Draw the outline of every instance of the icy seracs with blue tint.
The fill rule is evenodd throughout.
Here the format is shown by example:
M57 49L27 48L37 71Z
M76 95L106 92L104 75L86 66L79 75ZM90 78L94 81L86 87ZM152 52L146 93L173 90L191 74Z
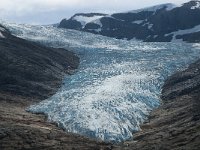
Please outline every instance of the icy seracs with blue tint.
M58 125L67 131L100 139L107 141L112 141L119 142L131 138L136 131L140 130L140 125L148 116L151 110L160 105L159 98L164 80L175 71L185 68L189 64L199 58L200 54L200 49L193 46L193 44L177 43L147 43L136 41L131 41L119 40L83 32L59 29L49 26L36 26L9 24L5 24L13 33L20 37L39 42L49 46L68 48L68 47L79 55L81 59L80 67L74 75L65 77L63 86L55 95L50 98L30 107L29 111L36 113L45 113L48 117L49 121L58 123Z

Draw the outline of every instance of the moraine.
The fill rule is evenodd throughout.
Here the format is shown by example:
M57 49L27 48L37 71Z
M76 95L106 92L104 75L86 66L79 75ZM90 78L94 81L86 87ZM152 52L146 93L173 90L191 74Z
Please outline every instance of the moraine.
M54 96L35 105L30 106L28 110L34 113L43 113L47 115L49 121L54 122L67 131L107 141L118 142L132 138L135 132L141 129L139 125L145 121L151 111L160 105L159 97L161 92L161 88L166 78L173 73L186 67L191 63L200 58L200 50L197 44L175 43L146 43L138 41L133 41L119 40L77 31L59 29L49 26L37 26L8 24L4 23L14 34L20 37L42 43L49 46L66 48L70 47L73 51L77 53L81 59L81 63L79 68L76 73L71 76L66 76L62 88Z

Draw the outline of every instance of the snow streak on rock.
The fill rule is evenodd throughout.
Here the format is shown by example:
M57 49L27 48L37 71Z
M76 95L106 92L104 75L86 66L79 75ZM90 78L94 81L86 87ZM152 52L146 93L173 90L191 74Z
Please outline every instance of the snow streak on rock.
M178 41L179 42L183 40L181 39L180 39L175 38L179 35L183 35L187 34L200 32L200 25L198 25L194 27L189 29L181 30L180 30L166 34L165 36L173 35L173 37L172 41L174 42Z
M5 29L1 27L0 28L0 38L5 38L5 37L2 32L3 31L5 31Z

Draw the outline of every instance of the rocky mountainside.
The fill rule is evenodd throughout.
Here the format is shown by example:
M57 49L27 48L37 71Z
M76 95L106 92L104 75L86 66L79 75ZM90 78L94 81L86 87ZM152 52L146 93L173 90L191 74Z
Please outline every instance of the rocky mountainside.
M77 68L79 64L79 58L73 53L64 49L48 48L16 37L11 35L9 31L0 25L0 121L0 149L3 150L32 149L65 149L100 149L105 149L110 147L108 144L92 140L75 134L67 133L52 124L48 123L43 115L36 115L26 112L25 110L29 105L40 101L53 95L58 89L62 83L64 75L71 74L73 70Z
M74 16L68 20L62 20L58 27L63 28L79 30L93 33L116 38L121 39L128 39L128 40L136 38L136 39L149 42L167 42L177 40L181 40L189 42L199 42L200 40L200 1L196 0L192 0L191 2L185 3L180 6L177 6L173 4L164 4L146 8L137 10L119 13L111 14L112 15L98 16L101 18L94 18L88 22L86 22L83 24L79 21L73 20Z
M149 121L142 126L141 125L142 131L136 133L132 141L128 141L124 143L121 147L116 149L127 149L153 150L170 150L174 149L179 150L200 150L200 88L200 60L191 65L184 71L176 73L169 78L165 83L163 87L162 96L162 100L163 104L157 110L153 111L149 118Z

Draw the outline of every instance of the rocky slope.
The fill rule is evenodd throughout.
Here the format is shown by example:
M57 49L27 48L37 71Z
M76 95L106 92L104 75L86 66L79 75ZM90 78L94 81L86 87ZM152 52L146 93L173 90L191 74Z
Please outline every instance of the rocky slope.
M0 121L0 150L35 149L71 149L106 149L111 147L109 145L102 142L95 141L78 135L67 133L52 124L48 123L43 115L36 115L26 112L25 110L29 105L40 101L50 96L56 92L62 83L63 76L66 74L71 74L73 70L77 68L79 64L79 58L73 53L63 49L48 48L16 37L11 35L7 29L0 25Z
M174 149L179 150L200 150L200 88L200 60L195 63L189 66L189 68L184 71L176 73L168 79L163 87L162 96L162 100L163 104L157 110L153 111L149 118L150 120L141 127L143 131L136 133L132 141L128 141L124 143L121 147L116 149L130 149L151 150L170 150Z
M152 42L168 42L174 40L180 39L188 42L199 42L199 37L200 27L197 25L200 25L200 1L194 0L177 7L173 4L164 4L146 8L137 10L113 14L104 16L97 19L96 18L85 24L81 26L80 21L78 26L72 23L68 23L73 19L63 20L58 27L62 28L66 28L80 30L93 33L116 38L120 39L124 39L124 38L129 40L135 38L143 41ZM182 30L182 33L177 31ZM178 32L178 34L175 33Z

